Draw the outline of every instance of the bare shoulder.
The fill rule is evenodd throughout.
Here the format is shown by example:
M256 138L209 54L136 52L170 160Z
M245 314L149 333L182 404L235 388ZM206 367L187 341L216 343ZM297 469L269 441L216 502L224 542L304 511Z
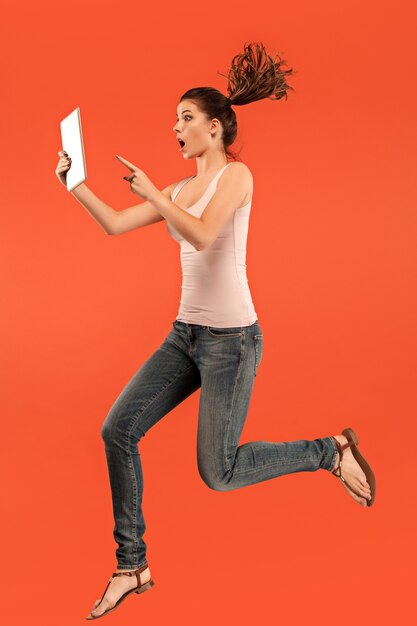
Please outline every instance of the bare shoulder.
M251 174L251 170L250 169L244 162L240 161L231 161L229 164L233 166L234 168L238 168L242 171L245 171Z
M229 174L228 175L230 183L234 188L239 190L242 194L242 200L243 206L251 200L253 193L253 186L254 186L252 173L247 165L242 162L235 161L230 163L230 167L226 168L225 173L229 170Z
M230 162L229 167L225 170L225 174L229 170L227 177L230 177L230 181L233 179L241 185L245 186L250 193L253 189L253 176L251 171L247 165L242 162L236 161L234 162Z
M245 163L239 161L235 161L228 164L232 167L228 168L238 172L250 179L252 178L252 174L250 169L249 168Z

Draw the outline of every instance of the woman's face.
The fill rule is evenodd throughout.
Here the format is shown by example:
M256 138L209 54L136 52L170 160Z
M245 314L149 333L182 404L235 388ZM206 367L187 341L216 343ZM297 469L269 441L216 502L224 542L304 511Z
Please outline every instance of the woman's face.
M177 140L180 139L185 142L185 145L178 143L179 149L185 158L193 158L198 157L207 150L215 148L219 140L221 132L220 123L217 117L209 121L192 100L182 100L177 107L177 121L173 129L176 134Z

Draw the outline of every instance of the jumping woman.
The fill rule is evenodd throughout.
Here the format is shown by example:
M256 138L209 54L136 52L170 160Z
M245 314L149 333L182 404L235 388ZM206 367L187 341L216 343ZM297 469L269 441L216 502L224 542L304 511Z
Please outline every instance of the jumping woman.
M125 178L133 192L145 201L122 211L115 210L98 198L82 183L71 192L108 235L117 235L165 220L169 233L181 246L182 290L179 311L165 340L139 369L118 396L105 419L101 430L109 472L115 527L117 570L112 574L102 595L86 619L96 619L114 610L132 593L141 593L154 586L143 540L145 522L142 508L143 476L138 443L148 430L194 392L201 388L199 404L197 453L198 471L209 488L221 491L233 490L295 472L325 470L337 476L351 497L362 506L372 506L375 496L375 476L359 450L355 432L348 427L339 434L316 439L285 442L257 441L239 444L263 350L263 335L252 300L246 274L246 246L253 191L251 170L228 149L238 135L235 107L265 98L278 100L287 95L286 75L293 72L280 67L285 61L273 59L260 43L244 45L244 54L234 56L228 77L228 97L211 87L192 88L181 96L177 109L176 122L173 128L184 159L196 159L196 174L169 185L160 192L143 171L122 157L115 155L130 172ZM64 186L71 159L67 153L60 151L56 174Z

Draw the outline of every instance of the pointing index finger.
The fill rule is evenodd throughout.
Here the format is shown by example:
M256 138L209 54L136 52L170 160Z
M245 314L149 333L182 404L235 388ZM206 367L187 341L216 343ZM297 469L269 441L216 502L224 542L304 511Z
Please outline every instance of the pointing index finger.
M134 165L119 155L116 155L117 158L133 172L136 168L137 169Z

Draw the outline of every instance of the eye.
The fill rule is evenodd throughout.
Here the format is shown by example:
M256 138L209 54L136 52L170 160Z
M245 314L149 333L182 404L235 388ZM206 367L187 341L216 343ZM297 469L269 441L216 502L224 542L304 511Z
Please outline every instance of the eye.
M184 118L185 119L187 118L192 119L192 117L188 115L185 115ZM176 122L178 122L178 116L176 119Z

